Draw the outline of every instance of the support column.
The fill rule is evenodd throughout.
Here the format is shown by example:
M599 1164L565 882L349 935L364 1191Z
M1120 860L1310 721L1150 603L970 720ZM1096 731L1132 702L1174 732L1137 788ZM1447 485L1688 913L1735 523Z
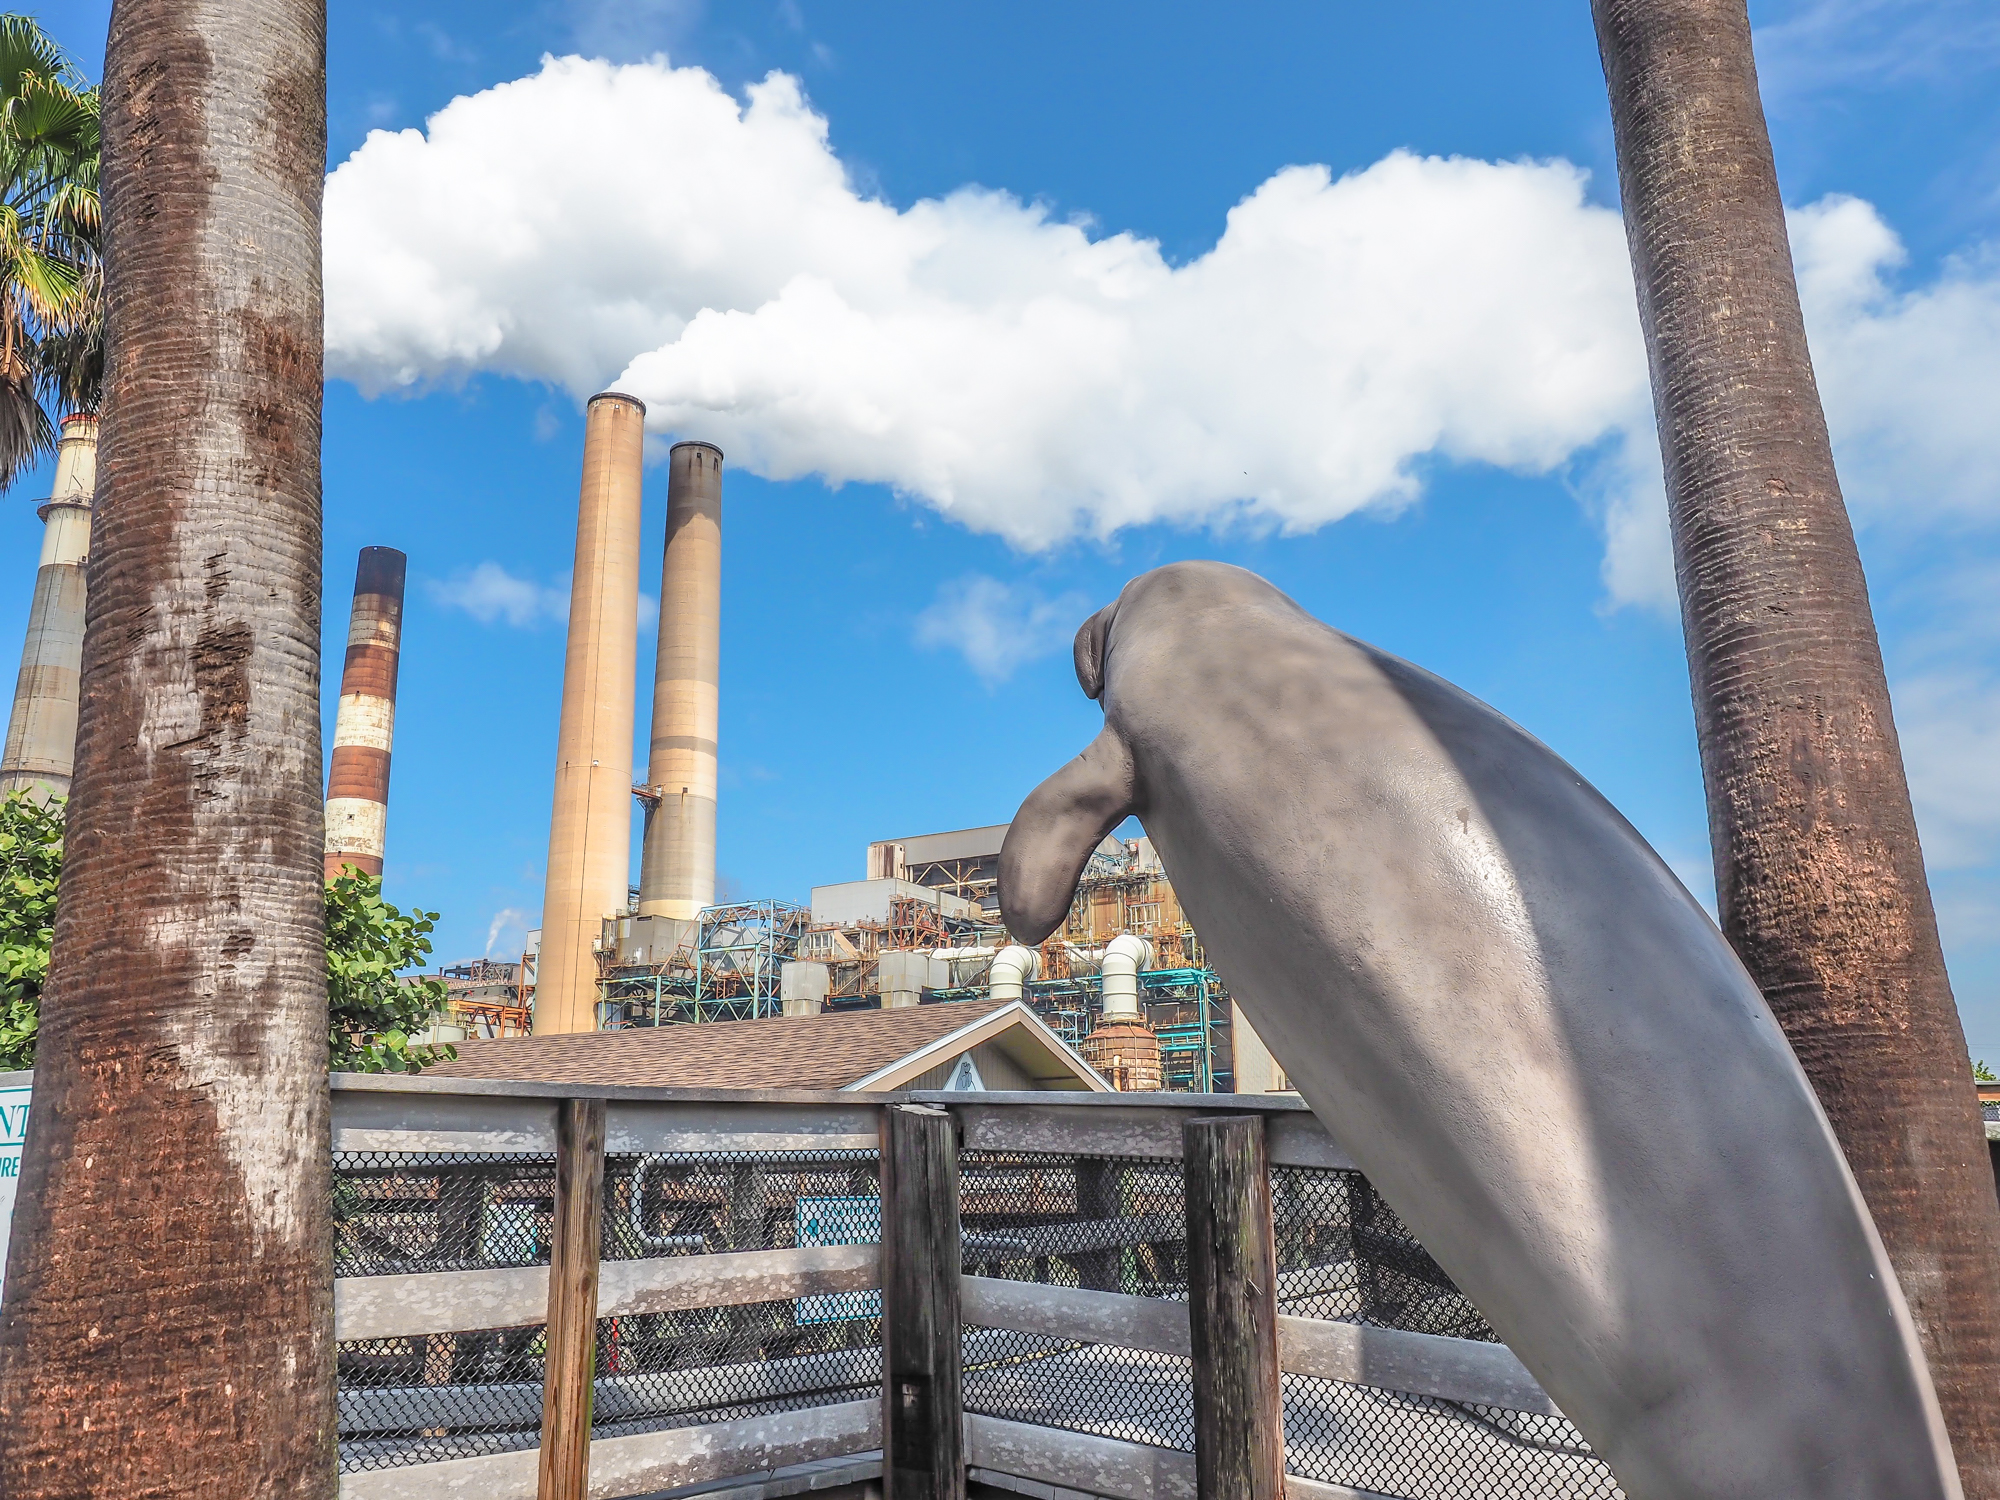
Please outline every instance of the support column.
M1277 1348L1275 1248L1264 1121L1258 1116L1192 1117L1183 1128L1198 1500L1285 1500L1283 1414Z
M327 783L325 877L331 881L347 866L377 878L383 873L386 838L386 820L407 558L399 549L370 546L360 550Z
M668 514L663 566L648 784L651 794L646 816L639 913L689 920L714 902L719 704L721 486L723 453L710 443L681 442L670 452Z
M559 1103L553 1234L546 1329L543 1418L537 1500L585 1500L588 1486L606 1129L606 1105L603 1099L565 1099Z
M966 1500L962 1386L960 1194L955 1124L947 1112L924 1105L891 1105L884 1112L881 1176L883 1203L884 1500Z
M596 1029L597 973L594 946L604 917L626 907L629 874L640 511L645 407L637 399L617 392L592 397L588 410L547 875L533 1027L536 1034L590 1031Z
M68 794L74 761L86 597L85 576L96 475L98 418L81 413L64 419L52 495L37 511L46 528L4 751L0 751L0 793L31 789L40 799Z

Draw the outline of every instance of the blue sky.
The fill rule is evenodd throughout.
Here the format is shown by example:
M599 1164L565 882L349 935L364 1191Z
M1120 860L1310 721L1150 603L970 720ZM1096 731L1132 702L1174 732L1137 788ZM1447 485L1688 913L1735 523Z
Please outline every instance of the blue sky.
M386 878L392 900L441 910L439 957L510 956L539 912L584 394L615 381L650 401L655 444L704 436L727 449L720 867L732 892L802 899L813 883L859 877L869 839L997 821L1096 730L1067 665L1073 627L1133 574L1177 557L1223 557L1268 575L1320 617L1448 676L1529 727L1598 783L1706 899L1707 838L1629 281L1622 264L1603 85L1585 3L1172 4L447 3L342 1L331 18L326 477L329 660L336 661L356 548L394 544L412 559ZM1960 1002L1974 1051L2000 1060L2000 420L2000 20L1984 0L1794 0L1753 6L1767 100L1828 410L1871 576ZM32 584L37 477L0 507L0 641L19 640ZM83 2L41 14L95 74L109 7ZM648 470L648 590L656 589L664 471Z

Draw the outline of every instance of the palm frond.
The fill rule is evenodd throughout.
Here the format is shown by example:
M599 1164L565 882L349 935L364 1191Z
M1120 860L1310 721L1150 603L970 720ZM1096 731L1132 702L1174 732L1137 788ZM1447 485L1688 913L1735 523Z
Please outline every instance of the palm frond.
M26 370L0 371L0 490L11 488L21 473L55 452L57 433L36 394L34 381Z
M50 78L72 83L82 83L81 72L63 48L31 16L15 13L0 14L0 96L10 96L19 92L23 79L30 77Z

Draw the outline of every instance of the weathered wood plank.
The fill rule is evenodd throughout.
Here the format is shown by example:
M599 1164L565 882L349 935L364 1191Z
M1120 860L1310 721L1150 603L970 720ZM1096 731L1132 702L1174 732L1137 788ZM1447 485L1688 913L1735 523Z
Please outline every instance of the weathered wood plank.
M1505 1345L1281 1315L1277 1317L1278 1362L1284 1371L1409 1393L1551 1415L1561 1414L1519 1360ZM962 1316L967 1324L1077 1339L1186 1357L1192 1353L1188 1307L1177 1302L1034 1283L968 1276L961 1283Z
M334 1284L335 1339L340 1341L519 1327L543 1322L547 1314L549 1275L546 1266L337 1279Z
M972 1466L1121 1500L1197 1500L1195 1459L1192 1454L968 1413L963 1420L967 1460Z
M880 1106L870 1104L781 1106L766 1103L722 1104L707 1102L614 1102L609 1106L606 1149L613 1154L664 1152L699 1152L713 1154L835 1150L875 1150L879 1144Z
M565 1099L559 1107L552 1255L548 1286L546 1359L538 1489L538 1500L584 1500L590 1469L590 1442L605 1147L606 1106L601 1099Z
M881 1403L865 1400L601 1441L590 1445L590 1500L611 1500L720 1479L766 1474L773 1469L872 1450L880 1446ZM342 1475L338 1500L529 1500L536 1495L538 1454L532 1450Z
M1309 1113L1287 1112L1266 1116L1266 1127L1268 1155L1271 1166L1306 1167L1357 1170L1351 1157L1331 1136L1318 1118Z
M731 1305L872 1289L880 1285L879 1246L825 1246L601 1263L598 1317ZM549 1268L532 1267L336 1279L335 1285L335 1338L341 1341L517 1327L544 1322L548 1309Z
M879 1245L827 1246L603 1263L600 1275L598 1317L736 1305L871 1289L881 1286Z
M789 1465L872 1450L881 1445L881 1402L867 1399L727 1422L603 1440L590 1445L590 1500L613 1500L727 1478L763 1473Z
M556 1103L546 1100L335 1090L332 1099L334 1152L510 1153L549 1152L556 1148Z
M1183 1166L1186 1188L1191 1340L1199 1500L1284 1500L1283 1417L1277 1350L1275 1243L1263 1119L1252 1115L1189 1118L1185 1127Z
M1179 1159L1182 1153L1182 1129L1187 1110L1145 1105L995 1104L984 1094L976 1104L957 1103L947 1106L962 1125L966 1149ZM1267 1120L1269 1161L1274 1165L1354 1169L1353 1161L1311 1113L1292 1107L1267 1113L1246 1105L1245 1114ZM1229 1107L1238 1096L1214 1096L1208 1108Z
M961 1280L961 1313L966 1324L1109 1344L1185 1357L1191 1354L1188 1307L1180 1302L1018 1281L968 1276Z
M965 1500L962 1401L958 1150L953 1119L943 1111L926 1106L894 1105L884 1111L881 1163L883 1201L884 1453L885 1500Z
M1141 1107L1073 1107L1038 1105L992 1105L983 1103L952 1107L952 1112L962 1125L965 1149L1172 1158L1181 1155L1183 1112Z
M338 1500L533 1500L537 1492L538 1452L528 1450L393 1468L343 1473L339 1479Z
M1474 1402L1524 1412L1559 1415L1559 1410L1511 1350L1504 1345L1281 1315L1278 1320L1279 1361L1285 1371L1456 1401Z

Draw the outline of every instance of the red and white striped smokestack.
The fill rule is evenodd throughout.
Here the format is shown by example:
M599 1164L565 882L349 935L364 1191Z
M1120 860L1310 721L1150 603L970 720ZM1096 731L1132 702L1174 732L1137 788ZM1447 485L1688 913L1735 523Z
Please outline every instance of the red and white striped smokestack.
M383 869L388 794L407 556L394 548L368 547L360 551L325 802L325 875L330 881L347 865L379 878Z

